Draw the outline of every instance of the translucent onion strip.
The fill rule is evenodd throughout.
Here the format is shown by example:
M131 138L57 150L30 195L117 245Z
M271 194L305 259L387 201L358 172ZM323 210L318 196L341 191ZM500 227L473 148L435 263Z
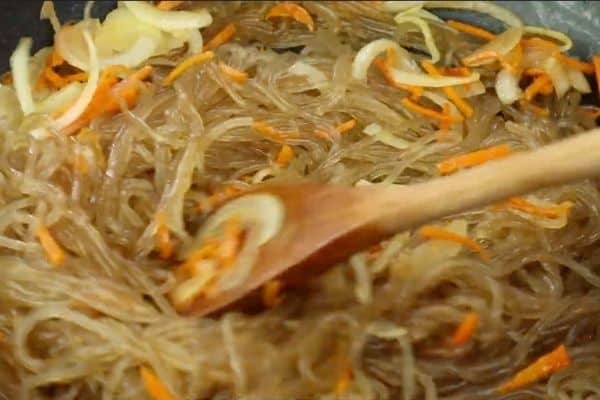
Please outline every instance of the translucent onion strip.
M212 17L206 9L202 9L197 11L169 11L161 10L144 1L123 1L123 4L140 20L165 31L171 31L185 29L197 29L205 27L212 23Z
M75 104L63 114L55 120L56 128L61 129L69 125L77 119L86 109L93 97L98 85L99 75L100 70L96 48L95 48L90 32L84 29L83 36L88 48L89 60L88 66L90 66L88 80L81 94Z
M573 43L569 36L561 32L541 27L535 26L524 26L524 33L529 34L533 34L537 36L542 36L550 38L562 43L562 45L559 48L561 52L565 52L572 48Z
M414 24L419 27L423 35L425 42L427 48L431 56L431 62L436 63L440 60L440 54L430 29L428 23L421 18L415 16L405 15L397 15L394 19L397 24L408 23Z
M22 38L10 58L10 64L16 92L22 111L26 115L35 111L35 106L32 94L32 88L29 73L30 53L32 45L32 38Z

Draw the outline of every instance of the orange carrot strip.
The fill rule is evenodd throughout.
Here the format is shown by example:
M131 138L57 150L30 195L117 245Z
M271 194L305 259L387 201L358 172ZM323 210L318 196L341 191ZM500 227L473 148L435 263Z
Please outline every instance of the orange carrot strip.
M557 51L553 55L558 61L567 66L582 72L586 74L594 74L594 67L593 63L587 63L572 57L567 56Z
M310 14L307 10L300 6L296 4L292 3L281 3L276 5L269 10L265 16L265 19L268 20L275 17L289 17L307 26L310 32L314 32L314 22Z
M500 204L500 206L519 210L534 215L545 217L552 219L560 218L569 213L570 209L575 205L572 202L568 201L563 202L559 205L547 207L541 207L534 204L521 197L513 197Z
M116 67L112 68L107 68L104 72L92 100L82 115L69 126L64 129L64 133L68 135L76 132L88 124L94 119L106 114L115 114L121 110L121 106L119 98L123 98L127 106L131 107L136 104L139 93L139 83L149 77L152 71L152 66L146 66L133 73L126 79L120 82L113 72L121 69Z
M446 95L468 119L474 113L473 109L468 102L461 98L456 90L452 87L444 87L443 90ZM436 77L441 77L442 75L438 69L430 62L426 61L422 61L422 66L429 75Z
M355 119L351 119L347 121L339 124L340 125L337 125L335 129L341 134L351 130L352 129L356 126L356 121Z
M566 350L565 346L562 344L552 351L540 357L531 364L517 373L512 379L498 388L498 393L506 393L521 388L545 378L567 367L571 364L571 360Z
M523 71L523 72L524 75L529 76L547 75L546 71L540 68L528 68Z
M426 239L440 240L451 241L460 244L479 255L482 259L486 260L490 259L490 255L488 251L472 239L438 227L430 225L425 225L419 229L419 235Z
M465 315L463 320L454 333L451 340L452 345L457 346L461 346L467 343L472 337L479 325L480 321L478 314L475 312L470 312Z
M139 369L139 374L148 395L154 400L175 400L176 398L170 391L167 386L163 383L155 373L145 366L141 366Z
M469 24L453 20L448 20L447 24L453 28L459 31L481 39L489 41L495 39L496 35L486 30L476 26Z
M449 130L451 126L450 121L447 119L440 122L440 129L445 131ZM447 116L451 115L450 109L450 105L448 103L444 103L442 113Z
M261 121L257 121L253 123L253 128L257 130L260 133L269 138L277 141L292 137L297 137L299 136L298 132L282 132L278 130L266 123Z
M343 360L345 361L342 366L334 389L334 393L339 396L344 394L347 391L352 379L352 370L350 362L347 360Z
M535 114L541 117L546 117L550 115L550 111L546 108L541 107L534 104L523 99L522 99L518 101L522 108L524 108L528 109Z
M220 31L208 42L203 46L203 51L213 50L227 42L231 40L231 39L235 34L237 30L236 26L232 23L229 23Z
M414 112L441 122L446 121L455 122L459 122L463 120L462 116L458 115L446 115L442 112L436 111L422 106L414 102L407 98L401 99L401 102L406 108Z
M167 76L163 81L163 85L167 86L171 84L188 69L194 66L205 62L210 60L214 57L214 53L211 51L206 51L190 57L185 60L176 66Z
M527 101L530 101L548 85L552 83L552 82L548 75L544 74L545 75L540 75L526 88L524 92L524 96Z
M386 81L392 86L399 89L405 90L411 93L411 98L417 100L422 94L425 88L420 87L397 83L394 79L390 71L393 62L394 56L394 49L386 49L386 60L376 59L375 58L374 63L381 73Z
M0 79L1 83L4 84L8 85L13 83L13 77L11 72L7 72L3 74L2 75Z
M220 70L232 80L237 83L241 84L245 83L248 79L248 74L245 72L236 69L223 63L219 63L219 66Z
M219 245L216 254L218 262L219 261L221 266L226 268L233 265L242 243L242 235L243 231L238 218L230 218L225 225L224 237Z
M440 67L442 68L438 68L441 74L448 76L468 76L471 74L471 70L469 68L465 67Z
M496 159L502 158L508 156L512 151L509 145L503 144L465 154L452 157L437 164L437 168L440 174L450 174L460 169L475 166Z
M59 266L65 261L66 255L62 248L54 238L49 231L44 225L39 224L36 229L35 233L51 264L55 266Z
M156 7L161 10L171 10L176 8L183 3L185 2L183 1L169 0L162 0L164 1L159 1Z
M293 149L288 145L283 145L280 150L275 161L276 164L283 167L284 166L288 165L291 160L293 159L294 155Z
M173 245L170 239L170 232L168 226L166 222L166 216L164 212L159 212L157 216L156 246L159 250L160 257L164 259L170 258L173 253Z
M264 284L262 291L262 301L265 306L269 308L273 308L280 304L283 299L281 295L282 284L281 280L274 279L276 280L271 280Z
M592 58L594 66L595 72L595 76L597 84L599 96L600 94L600 55L597 55Z

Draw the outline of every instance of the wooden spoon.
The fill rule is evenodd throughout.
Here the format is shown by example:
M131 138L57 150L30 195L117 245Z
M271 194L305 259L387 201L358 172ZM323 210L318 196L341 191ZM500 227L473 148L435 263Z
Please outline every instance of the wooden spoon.
M265 186L251 193L267 193L277 197L282 201L286 211L285 221L279 233L260 248L256 264L249 278L241 286L207 297L200 297L191 308L190 315L205 315L222 309L256 291L268 281L277 278L290 285L305 280L353 254L398 232L456 213L483 206L542 188L600 175L600 127L533 151L520 153L451 175L408 186L378 185L354 188L320 184Z

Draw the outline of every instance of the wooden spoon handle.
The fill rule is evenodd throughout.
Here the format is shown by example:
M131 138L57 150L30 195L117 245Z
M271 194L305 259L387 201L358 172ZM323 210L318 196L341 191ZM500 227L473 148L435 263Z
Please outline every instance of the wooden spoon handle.
M392 233L459 212L490 204L513 196L520 195L545 187L561 184L600 175L600 127L530 152L517 153L504 159L492 161L483 165L448 176L434 179L425 183L399 188L380 187L375 195L371 192L371 205L379 210L376 218L379 229Z

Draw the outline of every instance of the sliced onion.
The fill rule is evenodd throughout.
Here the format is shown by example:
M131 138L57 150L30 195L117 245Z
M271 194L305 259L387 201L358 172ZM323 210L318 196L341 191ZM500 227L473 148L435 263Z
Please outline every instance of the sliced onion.
M523 26L522 21L511 11L503 7L497 5L490 1L424 1L424 8L431 9L461 9L474 11L489 15L509 26Z
M189 29L186 36L189 44L189 52L192 54L197 54L202 52L204 43L203 38L201 32L197 29Z
M83 15L83 19L91 19L92 17L91 13L93 8L94 2L93 0L88 0L85 5Z
M58 32L61 28L61 24L56 14L53 2L54 1L44 0L40 12L40 19L43 20L48 19L53 27L54 32Z
M569 36L561 32L541 27L533 26L524 26L524 32L530 34L534 34L540 36L544 36L553 39L562 43L559 49L562 52L568 51L572 47L573 43Z
M246 232L244 242L233 265L220 275L216 282L218 291L230 289L244 282L248 277L254 265L260 247L276 235L283 225L285 214L285 208L282 202L276 196L265 194L250 194L231 201L216 211L214 215L209 218L196 236L191 248L186 252L189 257L193 249L197 248L210 238L214 237L231 218L237 218Z
M66 62L71 65L82 70L87 71L89 67L88 66L89 55L86 42L84 38L83 31L86 30L89 32L98 30L99 24L97 20L88 20L75 25L66 25L62 27L60 31L55 34L55 49ZM94 21L89 23L83 23L88 21Z
M424 1L383 1L382 8L386 11L394 12L405 11L409 9L418 8L422 8L426 2Z
M367 72L374 59L380 54L388 49L393 49L395 56L394 65L403 69L407 69L413 71L419 71L419 69L415 62L407 51L399 46L396 42L388 39L378 39L369 43L360 49L353 60L352 69L352 77L358 80L366 81Z
M568 68L567 66L566 70L569 81L573 88L574 88L581 93L591 93L591 88L588 81L585 76L582 72L573 68Z
M400 150L408 149L412 143L393 134L388 131L383 129L379 124L375 123L371 123L363 129L364 133L375 138L379 141L385 144Z
M430 267L445 261L456 256L461 252L464 247L459 244L454 242L432 239L434 240L428 240L415 248L410 255L411 265L417 267ZM467 236L468 232L468 224L466 220L462 219L458 219L450 222L443 229L461 236Z
M81 94L83 89L83 84L79 82L72 82L61 89L51 94L37 104L36 111L42 113L52 113L66 108L69 104L73 104Z
M556 94L559 99L568 91L571 86L571 83L567 74L565 67L554 57L550 57L542 63L541 68L544 69L549 76L552 81Z
M288 73L294 75L301 76L305 76L310 83L316 86L321 86L327 83L327 78L325 74L321 71L315 67L302 61L298 61L288 68Z
M153 56L159 44L151 37L140 37L130 49L119 54L109 57L105 57L100 60L101 67L104 67L112 65L123 65L127 67L134 67L140 65L149 58Z
M480 81L478 81L467 85L459 86L455 86L454 88L460 97L464 98L468 98L480 95L486 92L486 86Z
M511 104L518 100L522 96L522 91L519 86L519 78L513 73L506 69L502 69L496 76L495 87L496 93L500 101L504 104Z
M520 41L523 33L523 28L519 26L515 26L507 29L506 31L496 36L495 38L478 49L466 58L477 58L478 55L490 52L493 52L501 56L507 55ZM486 58L486 59L470 62L467 66L479 66L495 62L495 59Z
M64 128L76 120L85 110L91 101L98 85L100 68L96 49L93 42L91 34L88 30L83 30L83 36L86 43L89 56L89 66L88 79L85 86L76 102L63 114L55 120L55 124L58 129Z
M411 23L417 25L421 31L423 35L425 42L427 48L431 56L431 62L436 63L440 60L440 54L428 24L424 20L420 18L415 16L405 15L399 14L394 19L397 24L407 23Z
M185 29L197 29L205 27L212 23L212 18L209 12L205 8L195 11L169 11L161 10L144 1L123 1L122 3L140 20L165 31L171 31Z
M463 77L439 76L441 77L427 75L422 73L418 73L398 70L394 68L390 68L390 74L396 83L414 86L423 87L439 88L466 84L479 81L480 76L479 73L474 72L467 76Z
M33 99L32 90L29 73L29 68L30 52L32 44L32 38L21 38L15 50L10 57L10 61L11 71L17 96L22 110L25 115L27 115L35 111L35 104Z

